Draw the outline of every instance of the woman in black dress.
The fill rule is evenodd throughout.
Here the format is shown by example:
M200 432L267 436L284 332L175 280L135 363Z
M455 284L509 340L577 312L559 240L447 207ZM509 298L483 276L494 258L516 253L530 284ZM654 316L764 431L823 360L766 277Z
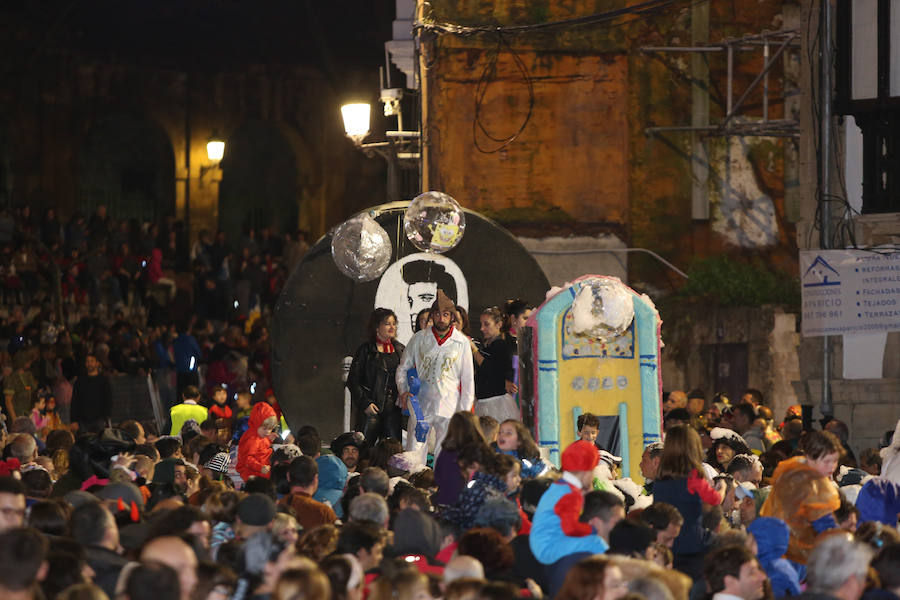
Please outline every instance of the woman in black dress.
M483 310L480 318L481 330L483 337L483 342L479 348L474 342L470 342L476 367L475 380L475 392L476 398L475 411L478 416L490 415L500 422L511 418L520 420L521 416L512 394L518 389L511 387L513 378L512 357L509 344L501 332L503 321L503 314L496 306Z
M372 446L379 439L388 438L401 439L401 410L396 404L397 394L395 374L405 346L395 339L397 330L397 316L390 309L376 308L370 317L367 329L369 339L358 348L353 359L346 384L357 412L356 429L365 435L367 445Z

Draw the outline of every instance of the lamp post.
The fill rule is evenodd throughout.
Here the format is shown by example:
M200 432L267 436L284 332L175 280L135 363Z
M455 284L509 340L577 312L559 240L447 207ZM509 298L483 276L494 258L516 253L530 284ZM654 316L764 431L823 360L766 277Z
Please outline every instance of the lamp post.
M398 88L386 88L381 90L380 100L384 105L384 116L397 116L398 127L396 131L385 131L386 141L364 143L364 139L369 135L371 108L369 103L355 103L342 105L341 109L346 135L353 141L354 145L370 157L377 154L386 160L388 165L388 201L401 201L398 183L398 170L401 164L414 164L418 167L420 156L419 143L421 134L417 131L404 131L400 101L402 97L402 90Z

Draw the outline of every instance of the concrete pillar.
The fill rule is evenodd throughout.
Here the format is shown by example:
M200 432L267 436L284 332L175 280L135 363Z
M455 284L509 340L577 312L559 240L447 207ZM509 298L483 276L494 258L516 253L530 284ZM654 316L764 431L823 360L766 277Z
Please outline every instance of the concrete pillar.
M691 134L692 154L692 219L709 220L709 195L708 185L709 171L706 141L699 133L695 132ZM694 51L691 55L692 101L692 111L691 124L695 127L707 126L709 122L709 70L707 62L707 53ZM691 46L704 46L709 40L709 2L693 3L691 10Z

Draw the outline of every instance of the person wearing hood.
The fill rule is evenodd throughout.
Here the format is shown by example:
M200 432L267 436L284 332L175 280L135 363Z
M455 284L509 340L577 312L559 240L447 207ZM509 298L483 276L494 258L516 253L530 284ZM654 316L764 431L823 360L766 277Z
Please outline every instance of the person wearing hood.
M260 402L252 407L247 430L240 439L238 446L238 458L236 470L245 482L252 476L269 478L271 469L270 462L272 451L271 445L272 441L277 435L275 431L277 420L274 409L267 402Z
M891 527L896 527L898 516L900 512L900 485L892 481L878 477L873 477L863 484L856 499L856 507L859 512L859 522L876 521Z
M748 532L754 536L757 544L757 559L769 578L774 596L778 598L789 595L795 596L801 593L799 576L795 568L784 556L788 548L790 533L787 524L781 519L769 517L757 517L747 528Z
M608 544L591 525L580 521L586 491L590 489L593 478L593 471L599 461L599 451L592 442L576 441L564 450L561 457L562 477L550 486L541 498L536 509L529 538L529 545L536 559L544 565L551 565L570 554L587 552L594 554L604 554L608 548Z
M177 494L184 494L187 490L187 471L185 462L181 458L170 457L160 461L155 466L152 482L153 486L157 487L165 485L171 485L173 490Z
M347 481L348 473L347 467L336 455L329 455L321 455L314 459L318 466L318 473L319 479L318 488L313 495L313 499L328 505L333 509L339 518L344 518L340 500Z

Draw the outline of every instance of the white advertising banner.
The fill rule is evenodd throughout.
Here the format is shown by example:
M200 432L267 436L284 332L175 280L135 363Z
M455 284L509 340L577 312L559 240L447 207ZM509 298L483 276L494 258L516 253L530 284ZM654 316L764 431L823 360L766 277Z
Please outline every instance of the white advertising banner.
M800 266L802 297L802 334L807 337L814 336L900 331L900 253L883 253L855 250L800 251Z

